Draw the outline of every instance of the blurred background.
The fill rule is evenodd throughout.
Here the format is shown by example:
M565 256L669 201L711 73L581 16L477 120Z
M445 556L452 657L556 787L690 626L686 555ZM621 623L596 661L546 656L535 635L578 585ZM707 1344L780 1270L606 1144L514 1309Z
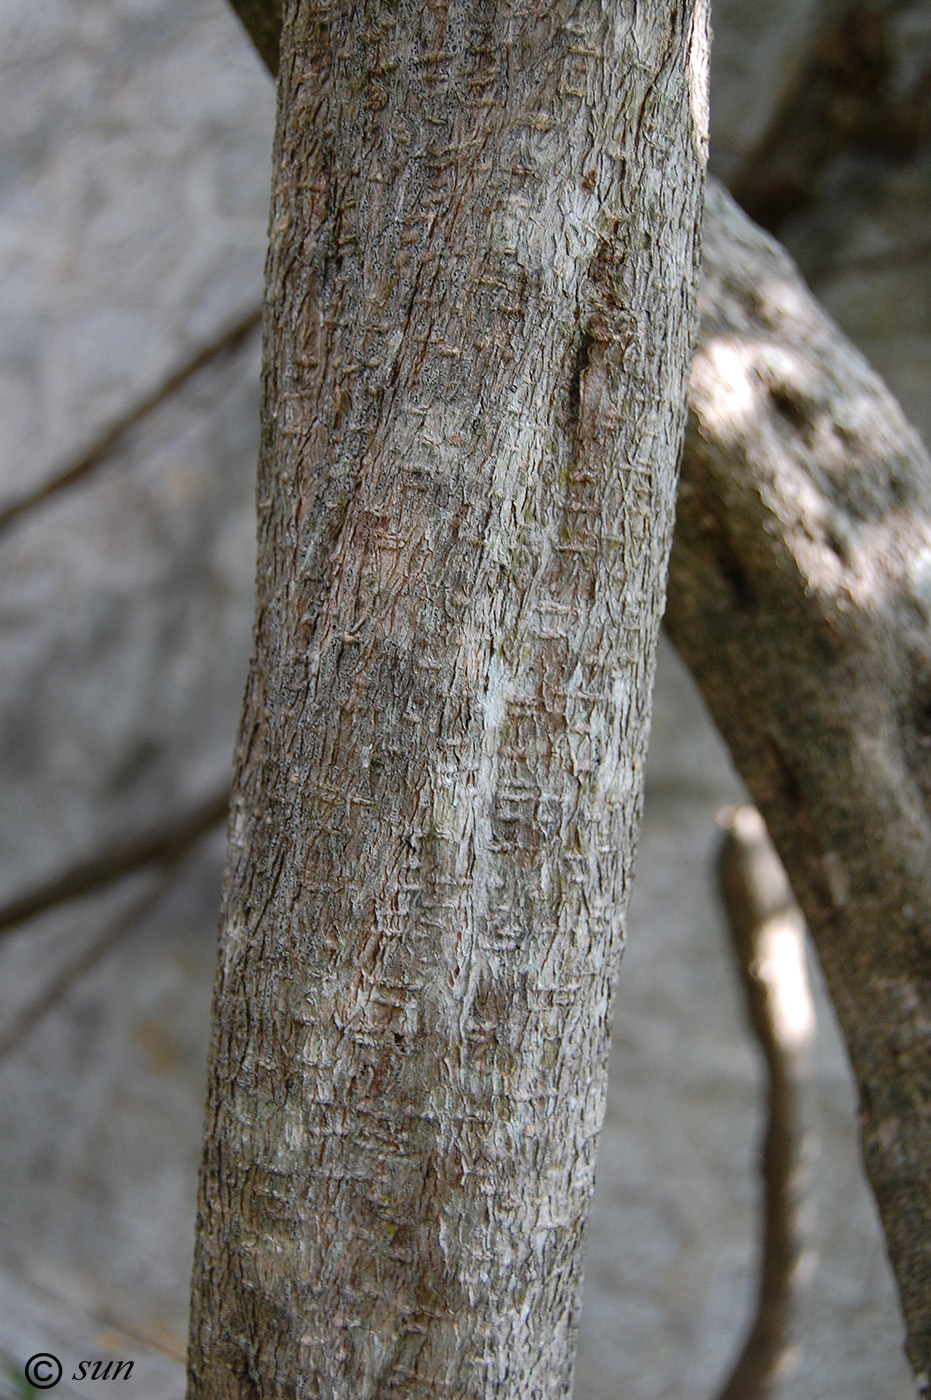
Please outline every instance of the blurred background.
M67 1370L56 1394L95 1394L96 1385L66 1380L79 1357L128 1355L138 1362L124 1395L180 1398L217 901L223 858L222 807L249 649L254 561L253 484L258 435L259 317L274 89L225 0L0 0L0 1243L0 1394L22 1395L22 1360L39 1350L58 1353ZM704 1400L715 1395L741 1342L756 1290L762 1069L747 1030L714 882L715 811L742 791L681 665L663 650L634 906L615 1014L610 1096L589 1245L576 1400ZM751 212L789 246L820 299L886 378L927 441L931 433L931 10L926 1L862 4L808 0L715 0L711 164ZM853 1091L830 1011L820 993L813 1076L805 1099L808 1250L780 1399L904 1400L913 1395L888 1265L857 1157Z

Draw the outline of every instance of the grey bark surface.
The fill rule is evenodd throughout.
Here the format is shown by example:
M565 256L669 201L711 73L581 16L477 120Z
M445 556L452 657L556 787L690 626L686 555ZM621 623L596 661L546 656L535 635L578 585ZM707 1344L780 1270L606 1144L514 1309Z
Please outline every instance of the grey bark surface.
M236 763L195 1259L190 1396L568 1396L581 1280L580 1246L604 1104L608 1022L633 858L690 350L704 144L706 43L704 6L527 4L414 9L289 4L283 26L268 276L256 638Z
M769 828L809 923L851 1057L859 1092L863 1151L901 1295L910 1361L924 1390L931 1370L931 1048L931 776L928 757L931 740L931 461L885 386L819 308L784 251L748 221L721 189L708 189L701 298L701 342L692 370L689 420L669 586L668 626Z

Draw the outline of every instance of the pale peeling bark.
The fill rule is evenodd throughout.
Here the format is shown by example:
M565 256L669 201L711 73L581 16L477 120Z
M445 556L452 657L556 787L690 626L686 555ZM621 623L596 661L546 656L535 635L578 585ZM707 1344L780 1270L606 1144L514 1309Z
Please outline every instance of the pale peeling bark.
M812 932L849 1050L859 1089L863 1149L902 1299L910 1361L926 1387L931 1357L931 461L887 389L816 304L785 252L747 220L719 188L708 191L701 297L701 340L692 371L689 423L669 588L668 629L697 682L777 845Z
M638 825L656 637L662 606L691 339L704 135L705 13L671 1L412 6L291 3L284 10L268 280L256 642L238 751L216 999L194 1291L191 1397L560 1397L569 1395L581 1276L580 1244L604 1103L608 1022Z

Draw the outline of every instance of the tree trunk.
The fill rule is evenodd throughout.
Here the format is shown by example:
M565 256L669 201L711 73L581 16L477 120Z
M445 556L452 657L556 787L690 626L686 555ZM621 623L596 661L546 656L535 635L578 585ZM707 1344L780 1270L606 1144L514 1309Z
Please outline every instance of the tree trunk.
M268 277L256 639L237 756L212 1043L192 1322L190 1397L567 1397L581 1282L580 1246L604 1101L608 1023L633 859L691 342L705 122L705 6L672 3L409 5L287 3L282 34Z
M810 926L848 1048L859 1090L864 1161L878 1204L905 1314L909 1358L924 1389L931 1369L931 629L931 460L887 389L819 308L786 254L747 219L721 190L709 187L704 241L701 344L693 365L689 424L669 585L668 631L689 667L769 828Z
M926 1387L931 1366L927 1297L931 1295L931 1212L925 1163L931 1159L931 1057L922 1028L927 1006L928 892L923 874L931 865L931 817L915 822L915 777L901 772L915 759L918 786L924 786L926 705L910 703L931 672L924 623L927 590L921 566L929 466L926 454L884 386L814 302L787 256L747 220L712 180L706 212L701 344L691 391L694 412L685 448L676 560L670 581L669 628L696 678L749 788L769 815L786 864L807 908L817 943L828 942L825 959L830 989L849 1009L842 1016L862 1097L868 1171L879 1205L905 1312L908 1351L920 1383ZM845 796L847 830L860 837L846 858L863 864L864 907L847 902L844 926L857 929L877 977L887 960L905 967L912 1025L903 1027L895 996L876 1001L865 1018L856 1009L871 983L859 984L858 962L839 955L830 896L819 900L810 865L837 823L823 790L846 784L850 755L874 742L869 729L884 712L887 738L897 703L903 710L901 734L892 734L893 761ZM864 707L860 714L846 687L823 684L824 624L818 590L809 590L795 555L819 537L818 516L840 521L842 534L871 498L885 528L857 538L860 574L895 577L883 610L854 609L843 641ZM808 788L809 813L803 823L796 821L797 784L773 782L763 758L778 704L799 772L813 759L822 776ZM768 550L775 575L802 579L789 612L778 604L746 610L744 554L757 570ZM272 32L277 56L278 0L232 0L263 53L261 21ZM909 832L900 860L887 861L888 834L872 845L877 804L897 814L893 825ZM906 1106L904 1133L881 1127L877 1111L890 1097ZM797 721L814 699L819 720L803 743ZM788 364L807 385L802 396L778 387ZM901 921L904 909L926 911L903 944ZM792 629L799 628L794 666L782 665ZM824 497L824 436L831 440L829 491ZM742 408L727 402L741 384L752 387ZM722 353L738 377L715 368ZM784 527L806 496L809 510ZM894 1050L901 1035L911 1047L904 1056ZM838 851L828 850L828 867L837 872ZM896 522L898 482L907 482Z

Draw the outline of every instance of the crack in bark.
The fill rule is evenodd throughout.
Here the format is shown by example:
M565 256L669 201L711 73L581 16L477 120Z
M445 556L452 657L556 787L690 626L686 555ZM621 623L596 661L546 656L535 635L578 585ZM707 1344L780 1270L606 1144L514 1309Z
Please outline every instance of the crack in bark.
M568 428L573 435L577 435L580 427L582 396L582 386L585 373L590 364L595 341L592 329L587 327L582 332L576 350L569 380L568 397Z

